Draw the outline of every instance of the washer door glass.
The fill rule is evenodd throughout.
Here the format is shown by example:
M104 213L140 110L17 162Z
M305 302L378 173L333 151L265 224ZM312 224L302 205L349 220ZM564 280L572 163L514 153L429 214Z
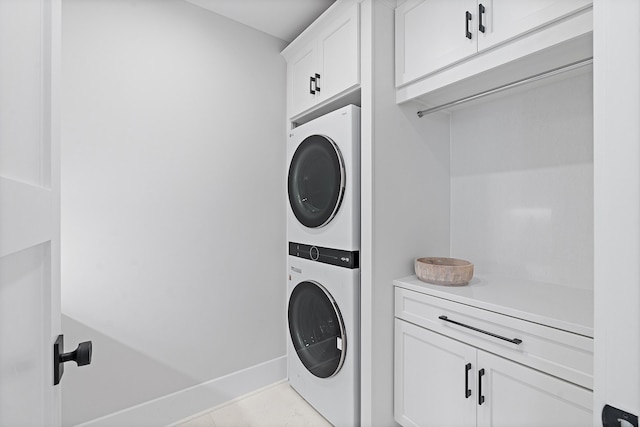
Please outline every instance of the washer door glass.
M344 162L336 144L327 137L319 135L313 135L306 138L298 147L291 161L288 178L288 191L290 204L294 214L300 223L309 228L321 227L330 222L337 212L341 204L345 186Z
M294 289L289 300L288 316L290 336L297 354L304 366L314 375L321 378L327 378L336 374L342 366L346 352L346 336L341 315L333 299L324 287L314 282L306 281L298 284Z

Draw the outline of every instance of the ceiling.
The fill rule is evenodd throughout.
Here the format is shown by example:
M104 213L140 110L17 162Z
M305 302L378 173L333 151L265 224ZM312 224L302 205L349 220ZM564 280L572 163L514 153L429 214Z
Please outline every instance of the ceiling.
M294 39L311 23L331 5L336 0L185 0L189 2L266 33L288 42Z

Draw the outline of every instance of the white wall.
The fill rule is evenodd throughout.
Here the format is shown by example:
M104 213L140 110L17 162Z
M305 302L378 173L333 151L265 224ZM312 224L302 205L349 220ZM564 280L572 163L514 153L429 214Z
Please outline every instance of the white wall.
M514 278L571 286L589 290L593 289L593 110L592 73L587 69L580 74L508 95L454 112L451 116L451 255L474 262L477 273L495 273Z
M179 0L63 0L62 251L63 309L67 347L75 347L78 340L94 340L94 362L89 368L68 367L63 380L64 425L70 425L100 417L285 355L285 141L285 63L279 54L284 42Z
M393 416L393 279L414 274L414 257L449 254L449 117L444 114L435 114L420 120L415 113L421 108L413 104L398 106L395 101L393 28L394 24L394 8L390 2L373 0L363 2L361 10L362 34L362 195L361 281L362 351L362 426L394 426Z
M594 298L595 302L594 425L599 424L605 403L640 417L640 309L640 200L640 92L640 27L632 24L640 13L640 2L632 0L614 1L594 0L594 98L595 112L594 131L595 135L594 150L595 248Z

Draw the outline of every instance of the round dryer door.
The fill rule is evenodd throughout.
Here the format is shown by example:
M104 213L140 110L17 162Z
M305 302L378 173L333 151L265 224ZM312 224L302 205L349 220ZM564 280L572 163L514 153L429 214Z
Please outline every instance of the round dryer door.
M290 335L297 354L304 366L314 375L321 378L327 378L336 374L343 365L346 348L346 336L341 315L335 302L327 290L318 283L307 281L298 284L294 289L289 300L288 318Z
M345 172L343 159L338 148L334 142L327 137L319 135L312 135L303 140L295 152L291 161L288 178L288 186L289 202L294 214L300 223L309 228L317 228L326 225L337 213L343 198L345 186Z

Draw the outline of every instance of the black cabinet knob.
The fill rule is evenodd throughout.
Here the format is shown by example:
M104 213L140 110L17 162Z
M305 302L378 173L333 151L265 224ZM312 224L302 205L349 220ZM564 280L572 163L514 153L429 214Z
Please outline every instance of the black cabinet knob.
M64 349L64 340L63 335L59 335L54 345L54 385L58 385L64 372L64 363L71 361L75 361L78 366L90 365L92 358L92 341L81 342L73 352L63 353Z
M87 365L91 363L92 349L92 342L90 341L79 343L77 348L73 352L65 353L60 355L60 362L64 363L70 361L75 361L78 366L82 366Z

